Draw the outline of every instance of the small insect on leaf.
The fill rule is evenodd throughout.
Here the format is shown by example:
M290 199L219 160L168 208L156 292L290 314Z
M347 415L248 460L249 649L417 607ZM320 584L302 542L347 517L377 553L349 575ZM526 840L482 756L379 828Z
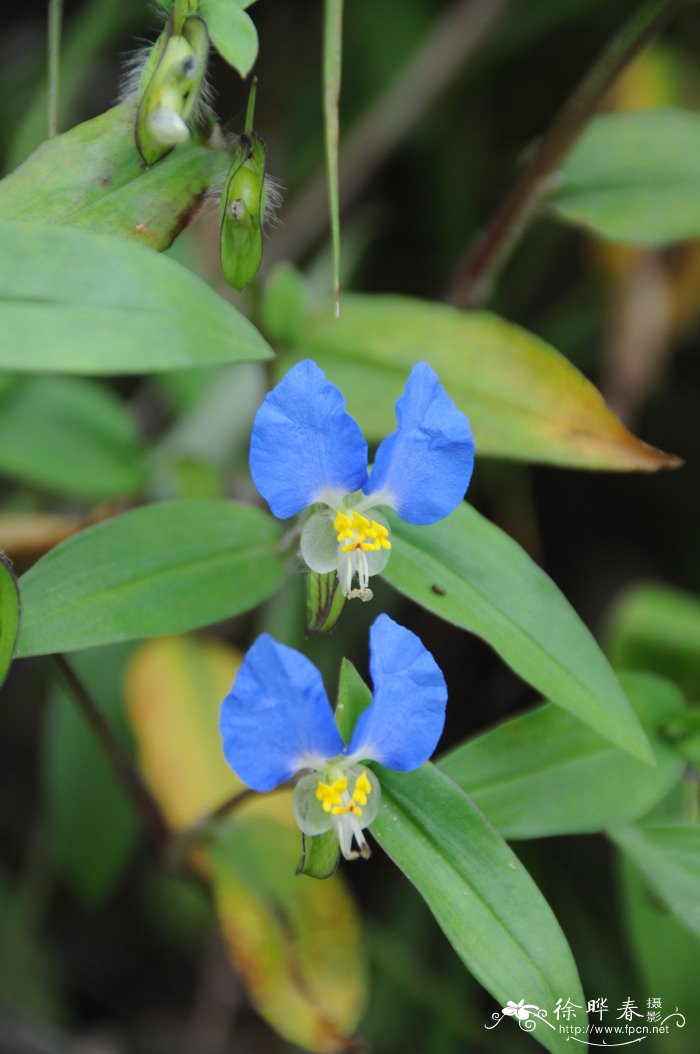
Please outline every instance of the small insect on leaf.
M145 164L151 166L167 154L174 146L187 140L189 136L188 122L193 115L201 90L205 73L208 47L208 37L205 23L196 15L185 19L180 33L174 33L172 18L168 23L158 39L144 68L139 88L135 132L136 146Z
M265 145L256 132L242 134L236 145L221 201L221 224L220 249L222 270L229 284L241 291L256 274L262 258L262 225L265 212L267 192L265 181Z

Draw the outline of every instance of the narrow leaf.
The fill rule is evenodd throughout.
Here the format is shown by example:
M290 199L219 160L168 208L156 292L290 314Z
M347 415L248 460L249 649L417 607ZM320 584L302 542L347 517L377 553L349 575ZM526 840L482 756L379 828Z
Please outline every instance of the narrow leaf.
M276 590L286 574L284 561L275 551L280 537L273 519L251 506L213 500L190 500L157 504L136 509L75 534L43 557L22 578L20 584L24 613L18 656L75 650L106 643L179 632L209 624L253 608Z
M0 687L4 683L14 654L19 625L20 605L17 581L9 561L0 551Z
M649 744L610 666L595 641L554 583L511 538L465 503L447 519L428 527L413 527L391 515L393 550L383 575L391 585L423 607L486 640L523 679L617 745L645 761L651 760Z
M654 769L626 754L557 707L549 703L511 719L453 749L439 760L438 767L474 798L475 802L504 837L510 840L566 834L599 832L612 825L632 822L646 813L680 781L685 767L682 757L657 733L685 708L683 697L671 683L643 674L630 674L621 678L623 687L650 738L656 763Z
M601 236L615 241L646 246L661 246L700 235L700 114L680 109L668 108L627 113L601 114L592 121L570 153L563 167L561 181L551 199L551 208L561 219L586 226Z
M342 57L343 0L324 0L323 103L325 134L325 151L332 247L333 289L336 316L340 311L340 240L338 162L339 132L339 100L341 83Z
M138 493L144 484L144 448L138 438L134 422L120 401L106 388L82 379L53 377L27 377L17 381L10 391L0 394L0 473L59 492L89 499L114 498Z
M700 827L696 824L679 824L618 828L611 832L611 837L634 864L667 907L686 928L700 937Z
M565 993L579 1006L586 1007L581 987L569 946L542 894L511 850L465 794L433 766L428 763L414 773L396 773L376 767L382 786L382 808L371 829L373 835L423 896L455 950L478 980L504 1007L509 1000L525 999L552 1014L557 999ZM540 1022L532 1034L551 1052L570 1051L568 1037Z
M195 214L209 188L226 170L229 158L226 150L211 148L192 140L174 150L156 166L145 172L134 145L135 99L130 99L65 133L43 143L22 165L0 182L0 212L5 220L16 220L41 227L58 225L83 228L136 241L158 250L166 249Z
M251 323L189 271L168 258L116 238L84 231L10 224L0 226L0 327L4 336L0 348L0 369L27 371L44 370L98 374L140 373L269 357L269 347Z
M213 873L217 912L230 957L246 982L253 1001L260 1013L289 1041L317 1054L339 1054L350 1049L348 1041L360 1019L366 996L366 981L357 914L339 874L319 883L294 874L299 842L296 833L268 819L247 817L224 827L208 853Z
M309 319L297 348L282 364L285 372L295 358L313 357L347 398L348 406L369 439L378 440L395 428L393 406L415 361L425 360L435 369L453 400L470 417L479 454L583 468L650 471L679 462L635 438L607 407L598 391L566 359L538 337L487 312L463 312L441 305L398 296L346 295L339 320L329 311Z

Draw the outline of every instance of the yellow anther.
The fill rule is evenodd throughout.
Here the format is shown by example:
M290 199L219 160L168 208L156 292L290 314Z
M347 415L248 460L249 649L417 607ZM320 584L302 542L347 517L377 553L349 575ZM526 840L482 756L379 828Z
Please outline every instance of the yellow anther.
M338 543L347 542L342 547L342 552L349 552L355 550L374 551L391 548L391 543L388 539L389 531L385 526L357 512L349 513L338 511L333 523Z
M372 791L372 786L365 771L356 779L353 795L353 800L363 807L367 804L367 797Z
M338 815L352 813L360 818L363 811L358 804L354 800L350 800L346 805L333 806L330 810L333 815Z
M348 782L347 777L342 777L329 784L319 781L316 790L316 797L321 803L325 812L335 812L333 806L342 806L342 793L347 790Z

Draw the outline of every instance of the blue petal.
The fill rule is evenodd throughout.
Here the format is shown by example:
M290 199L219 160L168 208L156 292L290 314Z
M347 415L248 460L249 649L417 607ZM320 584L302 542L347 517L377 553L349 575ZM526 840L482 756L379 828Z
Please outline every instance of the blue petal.
M314 665L300 653L277 642L267 634L262 634L249 650L221 710L220 727L226 759L239 777L256 791L269 791L301 769L341 753L343 746L320 674Z
M365 494L377 496L377 504L386 504L396 509L402 519L413 524L429 524L448 516L463 499L472 474L474 459L474 442L468 419L455 405L442 386L436 373L425 363L419 363L412 369L403 393L395 405L398 428L380 444Z
M344 398L338 388L330 383L321 369L310 359L296 364L265 399L257 413L252 430L250 449L250 468L253 481L276 517L285 518L295 515L315 502L325 500L332 505L334 493L340 501L344 495L361 489L367 481L367 445L356 422L346 411Z
M433 657L415 634L393 621L389 616L381 614L370 628L370 669L373 685L373 701L359 716L346 753L359 759L373 759L390 768L405 771L417 768L433 754L444 725L447 690L444 678Z

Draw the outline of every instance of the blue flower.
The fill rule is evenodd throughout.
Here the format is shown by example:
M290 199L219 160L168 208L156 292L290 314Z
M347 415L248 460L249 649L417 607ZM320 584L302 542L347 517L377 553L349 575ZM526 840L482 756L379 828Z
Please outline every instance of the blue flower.
M288 518L314 506L320 506L305 522L301 538L301 553L309 568L320 573L336 570L344 594L370 600L369 577L384 570L391 547L388 524L376 507L394 508L402 519L411 524L431 524L449 515L463 499L471 477L474 459L474 443L469 421L448 396L434 371L424 362L414 366L396 406L397 428L379 444L371 474L368 473L368 447L357 424L346 410L344 397L311 359L296 364L265 399L256 416L251 436L250 465L253 481L276 517Z
M360 762L373 760L395 770L410 771L422 765L434 751L444 726L447 691L443 676L434 659L417 636L382 613L370 628L370 672L374 690L371 704L358 717L349 744L343 744L319 671L304 655L263 633L249 650L222 707L220 725L225 756L238 777L258 792L270 791L293 776L306 771L295 786L294 805L296 821L304 834L315 835L335 829L344 858L370 855L363 831L377 815L381 793L376 775Z

